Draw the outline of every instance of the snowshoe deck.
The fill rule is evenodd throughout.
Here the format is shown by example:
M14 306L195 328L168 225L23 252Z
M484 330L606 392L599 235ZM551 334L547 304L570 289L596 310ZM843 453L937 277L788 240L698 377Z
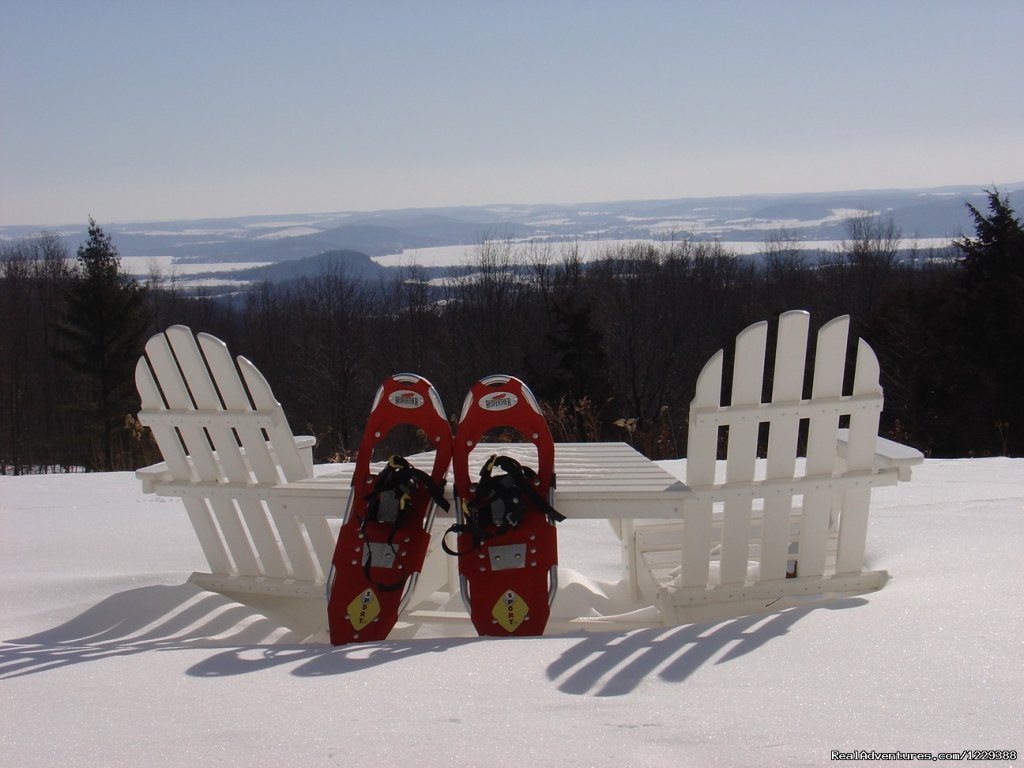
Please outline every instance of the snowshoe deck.
M328 622L332 644L381 640L388 636L414 587L426 555L436 505L447 507L442 492L452 452L452 434L437 393L427 380L413 374L399 374L385 380L377 392L361 442L346 513L335 550L328 588ZM429 474L396 454L378 473L371 470L371 458L375 447L397 426L410 425L423 431L436 451Z
M467 396L460 419L453 454L457 522L448 532L458 533L454 551L446 541L445 550L458 556L462 595L477 633L485 636L542 635L557 585L557 541L554 523L562 517L551 507L554 485L554 447L550 431L530 390L523 382L511 376L492 376L474 384ZM536 470L500 453L489 458L476 481L470 478L470 454L487 432L502 427L513 429L537 449Z

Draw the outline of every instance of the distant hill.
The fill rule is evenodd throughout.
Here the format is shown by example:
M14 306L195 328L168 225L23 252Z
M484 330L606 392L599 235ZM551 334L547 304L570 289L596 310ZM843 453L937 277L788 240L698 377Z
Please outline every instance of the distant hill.
M331 270L338 269L347 277L352 279L377 280L384 274L384 269L375 263L367 254L353 250L333 250L314 255L263 266L225 272L214 272L203 275L194 275L195 278L209 277L229 279L233 281L272 282L280 282L307 277L313 278Z
M176 263L291 262L330 252L359 252L364 258L396 254L408 249L476 244L488 239L514 238L548 242L637 239L679 239L762 242L781 228L802 240L840 240L846 236L845 219L859 211L891 218L905 238L949 238L974 229L964 203L985 204L984 187L961 186L925 189L881 190L599 202L572 204L509 204L377 211L366 213L342 212L127 224L100 222L124 257L173 257ZM86 237L85 221L73 226L54 228L73 254ZM1024 182L997 186L1018 211L1024 209ZM0 226L0 240L38 235L38 227Z

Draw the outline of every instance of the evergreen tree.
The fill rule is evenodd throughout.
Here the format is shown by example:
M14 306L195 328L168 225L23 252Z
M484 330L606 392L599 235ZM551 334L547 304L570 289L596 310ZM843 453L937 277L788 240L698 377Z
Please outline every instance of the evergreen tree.
M141 352L149 317L145 288L121 270L120 258L110 236L90 216L87 241L77 250L77 265L66 293L66 308L57 329L62 344L56 353L79 384L77 402L70 404L79 414L83 427L81 459L88 469L112 470L125 461L116 449L126 430L128 418L138 407L133 381L134 365Z
M990 438L1001 453L1008 455L1024 455L1024 347L1021 343L1024 332L1024 228L1009 204L1008 198L1000 196L997 191L988 191L988 215L967 204L975 224L976 237L957 240L954 245L963 257L963 317L964 347L968 353L965 370L977 399L976 407L983 435L998 436L998 443Z

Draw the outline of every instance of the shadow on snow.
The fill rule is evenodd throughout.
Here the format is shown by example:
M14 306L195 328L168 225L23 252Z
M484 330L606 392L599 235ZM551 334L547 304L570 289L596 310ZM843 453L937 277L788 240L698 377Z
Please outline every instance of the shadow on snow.
M308 642L306 637L228 598L186 584L178 586L148 586L114 594L64 624L32 635L0 642L0 679L16 678L99 660L170 650L216 651L186 670L192 676L209 678L237 676L283 665L295 666L290 673L304 678L359 672L384 663L450 650L467 643L568 641L569 645L547 668L546 674L560 692L572 695L619 696L629 694L652 674L667 682L682 682L714 658L719 665L755 651L773 639L786 635L794 624L813 611L846 609L867 603L861 598L845 599L763 615L726 620L718 623L642 630L514 640L475 637L399 640L336 647Z

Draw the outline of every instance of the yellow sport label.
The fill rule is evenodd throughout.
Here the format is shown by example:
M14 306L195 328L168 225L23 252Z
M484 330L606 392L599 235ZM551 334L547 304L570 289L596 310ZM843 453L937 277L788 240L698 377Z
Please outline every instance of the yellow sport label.
M492 610L492 616L500 626L509 632L514 632L528 615L529 606L517 593L508 589L495 604Z
M380 614L380 605L374 592L370 589L366 589L355 598L349 605L347 609L347 614L350 621L355 630L362 630Z

